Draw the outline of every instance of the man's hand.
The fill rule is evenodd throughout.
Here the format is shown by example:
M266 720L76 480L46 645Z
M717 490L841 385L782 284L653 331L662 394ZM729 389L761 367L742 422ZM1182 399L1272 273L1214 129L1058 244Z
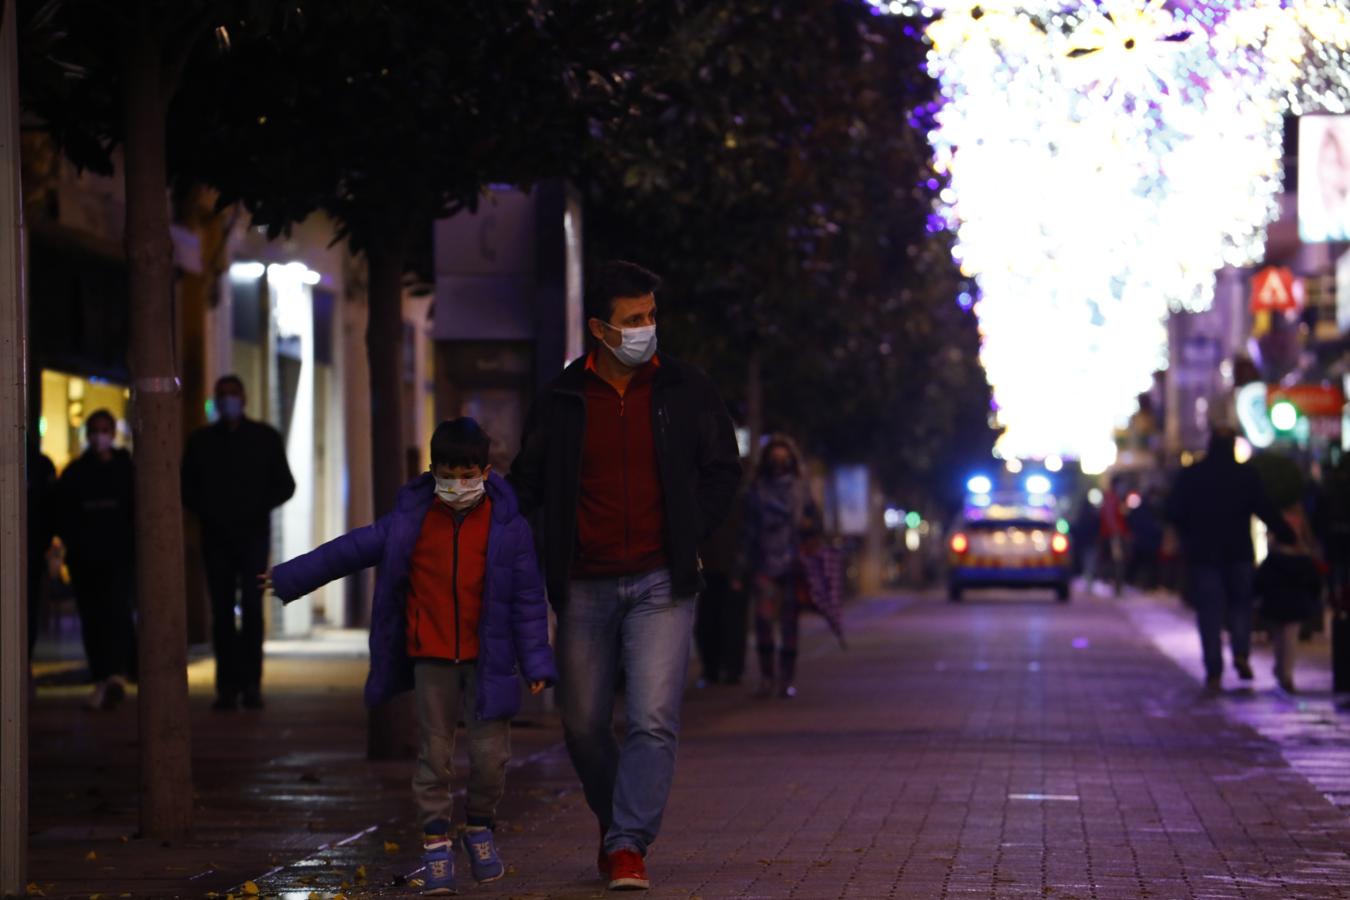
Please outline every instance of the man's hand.
M538 695L546 688L546 682L542 681L531 681L529 684L529 690L532 695Z
M271 574L271 568L257 576L258 584L259 588L265 593L273 589L273 584Z

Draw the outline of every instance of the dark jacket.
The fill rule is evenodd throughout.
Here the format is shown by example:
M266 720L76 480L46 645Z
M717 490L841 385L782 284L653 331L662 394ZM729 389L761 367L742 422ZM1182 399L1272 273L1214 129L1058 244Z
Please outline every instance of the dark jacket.
M370 669L364 691L366 704L376 706L413 687L413 663L407 652L406 602L410 559L436 491L432 474L425 473L401 488L395 510L368 526L353 531L272 569L273 590L286 603L327 583L373 565L379 565L370 625ZM519 709L521 673L530 681L556 682L557 675L548 638L548 613L529 524L520 516L515 496L505 480L493 473L486 483L492 505L482 612L479 622L478 688L474 717L483 720L512 717Z
M689 597L702 589L697 545L723 520L735 495L742 473L733 424L712 381L700 370L663 354L653 380L652 421L666 517L665 541L675 595ZM538 512L537 531L541 541L550 602L558 609L565 605L575 548L582 451L585 431L585 357L569 365L537 401L526 426L521 451L512 465L510 478L526 514Z
M1186 563L1198 565L1220 565L1255 561L1250 532L1252 515L1260 518L1281 542L1291 544L1297 541L1293 531L1270 500L1255 468L1235 462L1231 440L1215 439L1203 460L1181 471L1167 503L1167 518L1177 529Z
M266 532L269 527L271 510L290 499L295 489L280 433L270 425L245 418L232 429L223 421L198 429L189 438L183 460L181 478L184 505L198 516L207 535L213 539L238 539Z
M133 489L134 473L130 454L125 449L114 449L111 459L104 461L92 452L87 452L68 465L57 483L57 529L66 548L68 560L73 570L131 570L134 560L134 520Z

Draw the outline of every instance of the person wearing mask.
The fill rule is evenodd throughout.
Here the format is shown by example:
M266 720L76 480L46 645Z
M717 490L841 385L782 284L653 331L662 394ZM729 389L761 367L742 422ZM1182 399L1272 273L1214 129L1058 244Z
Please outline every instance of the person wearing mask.
M755 612L755 631L761 682L755 696L766 698L775 694L787 700L796 696L795 675L798 642L799 594L803 584L801 553L803 539L820 532L820 515L801 471L799 455L791 439L777 434L769 439L762 450L760 464L746 501L744 530L745 554Z
M473 879L480 884L500 879L507 873L492 838L496 808L504 792L510 753L510 719L520 709L522 674L535 695L558 679L548 638L548 611L530 527L520 514L513 490L488 464L490 439L473 418L462 418L438 424L430 443L431 469L401 488L394 512L273 569L262 581L287 603L333 580L379 565L370 636L370 672L365 691L367 705L378 706L408 688L415 692L420 739L418 765L412 784L423 832L424 895L448 895L458 891L453 862L456 843L467 853ZM457 841L452 835L454 742L459 721L466 725L469 762L465 830Z
M525 510L538 513L549 599L557 611L561 706L567 747L601 834L597 868L614 891L649 888L644 857L658 834L672 782L696 597L703 587L697 548L726 516L742 475L733 425L711 380L698 369L656 350L656 295L661 279L633 263L613 262L600 266L585 298L592 351L568 366L537 400L510 475ZM611 724L621 671L625 686L626 735L620 747Z
M268 568L271 511L293 496L295 488L280 433L269 425L245 416L246 395L242 381L233 374L219 379L214 390L218 421L195 431L188 440L182 464L182 494L185 507L197 516L201 524L204 561L212 612L217 696L213 709L234 710L241 697L245 708L262 708L263 626L262 594L256 575ZM236 624L236 605L241 613L241 624Z
M115 417L105 409L90 413L85 425L88 444L84 453L68 465L58 481L58 531L64 545L81 625L82 638L94 687L85 704L93 710L116 707L125 696L128 679L135 679L137 651L133 618L134 567L133 468L130 452L115 446L117 426Z
M1166 517L1176 530L1180 543L1189 603L1195 609L1206 674L1206 687L1213 692L1221 689L1223 668L1222 633L1226 627L1230 636L1233 667L1243 681L1253 680L1250 658L1253 606L1254 553L1251 537L1251 520L1254 515L1263 521L1282 545L1295 545L1298 538L1270 500L1257 471L1249 464L1238 464L1235 455L1236 426L1225 417L1211 422L1211 437L1205 458L1181 471L1166 504Z

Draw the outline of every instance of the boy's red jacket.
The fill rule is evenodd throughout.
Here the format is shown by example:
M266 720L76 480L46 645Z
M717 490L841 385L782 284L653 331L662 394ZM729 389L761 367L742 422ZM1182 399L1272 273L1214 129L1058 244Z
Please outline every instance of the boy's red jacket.
M407 614L408 656L416 658L434 658L458 662L477 659L479 651L478 629L481 617L491 519L491 499L486 498L460 521L452 509L435 499L426 512L410 562Z
M530 526L521 515L513 489L498 475L491 472L487 481L490 517L481 612L478 628L478 692L473 713L478 720L512 717L520 708L521 679L554 683L558 677L549 643L547 606ZM411 560L429 509L435 501L435 480L428 471L402 488L394 510L370 525L354 530L272 570L273 589L279 598L288 602L327 583L378 563L379 568L371 614L370 641L370 671L365 690L366 703L372 707L413 686L413 658L408 655L407 605L411 587Z

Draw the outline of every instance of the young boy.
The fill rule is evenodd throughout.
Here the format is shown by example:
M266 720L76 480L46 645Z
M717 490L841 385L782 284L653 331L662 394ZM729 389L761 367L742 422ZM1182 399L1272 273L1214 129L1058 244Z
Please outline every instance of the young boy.
M421 739L413 791L424 828L425 895L456 893L451 832L453 741L461 713L467 729L470 762L465 830L461 839L475 882L498 880L506 872L492 840L495 808L503 793L509 752L509 718L519 710L521 674L536 695L558 678L548 640L546 601L530 528L520 515L513 490L488 465L489 438L472 418L441 422L431 440L432 469L401 488L394 512L274 568L264 579L284 603L373 564L379 566L370 633L370 670L365 689L366 705L379 705L400 691L414 688Z

